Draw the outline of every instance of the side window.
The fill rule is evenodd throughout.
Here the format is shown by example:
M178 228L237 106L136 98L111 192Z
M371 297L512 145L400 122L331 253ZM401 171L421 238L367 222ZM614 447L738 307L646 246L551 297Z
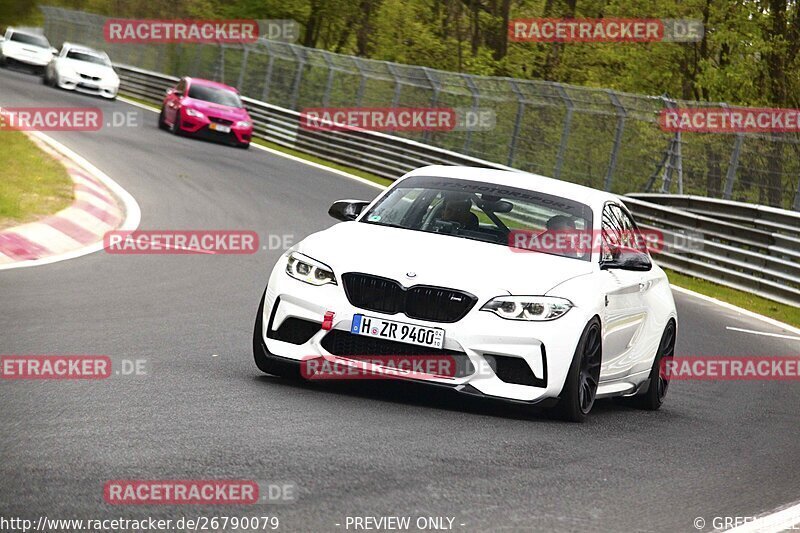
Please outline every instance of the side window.
M603 209L601 230L602 234L602 242L601 261L610 261L615 259L621 249L626 248L644 252L643 241L638 238L635 226L631 218L622 208L615 204L609 203Z
M178 96L182 96L185 94L186 90L186 81L185 79L181 79L175 89L176 92Z

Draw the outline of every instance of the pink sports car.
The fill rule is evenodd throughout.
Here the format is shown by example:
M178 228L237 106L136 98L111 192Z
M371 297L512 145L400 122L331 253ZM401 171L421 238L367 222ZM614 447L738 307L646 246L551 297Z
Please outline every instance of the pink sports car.
M191 135L207 139L220 141L244 148L248 148L252 137L253 123L242 103L238 91L234 88L224 84L203 79L183 77L175 87L167 90L159 117L159 128L168 129L176 135Z

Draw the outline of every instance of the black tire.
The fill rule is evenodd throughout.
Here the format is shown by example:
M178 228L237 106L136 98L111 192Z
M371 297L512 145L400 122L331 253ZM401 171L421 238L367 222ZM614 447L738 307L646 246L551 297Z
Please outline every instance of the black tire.
M676 328L674 320L670 320L664 330L652 368L649 377L649 384L647 390L638 394L630 399L633 406L641 409L653 411L658 410L662 405L665 399L668 389L670 381L670 377L661 361L670 360L674 357L674 351L676 336Z
M176 115L173 123L170 128L170 132L178 136L182 135L182 131L180 127L180 110L176 111Z
M602 356L602 342L601 325L598 318L594 317L586 326L579 340L558 404L556 408L560 417L570 422L583 422L587 419L595 400L599 379Z
M265 300L265 292L260 302L255 322L253 338L253 352L256 365L262 372L276 376L291 379L301 379L299 365L281 359L269 352L264 343L262 338L263 318L263 311Z
M245 143L237 143L236 145L237 147L245 150L249 149L250 145L249 141Z
M158 119L158 125L159 129L165 130L169 129L164 119L164 109L162 106Z

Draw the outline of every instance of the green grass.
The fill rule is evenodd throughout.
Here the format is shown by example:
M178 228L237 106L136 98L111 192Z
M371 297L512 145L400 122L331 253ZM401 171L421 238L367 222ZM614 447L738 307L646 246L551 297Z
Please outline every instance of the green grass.
M2 173L0 180L0 229L26 223L56 212L69 206L73 199L73 183L62 165L39 149L31 140L19 131L0 131L0 166Z
M665 269L671 284L684 288L718 299L796 327L800 327L800 308L789 305L779 303L735 289L726 287L712 282L696 278L670 270Z

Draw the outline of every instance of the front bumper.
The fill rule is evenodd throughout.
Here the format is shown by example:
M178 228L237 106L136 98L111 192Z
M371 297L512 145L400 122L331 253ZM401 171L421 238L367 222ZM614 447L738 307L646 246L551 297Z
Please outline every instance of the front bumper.
M119 89L119 84L115 84L106 82L93 80L89 80L79 77L59 75L57 81L59 87L66 90L72 90L111 99L116 97Z
M247 144L251 141L253 128L237 126L235 122L229 125L231 132L222 133L211 129L213 122L207 116L199 117L186 115L185 110L181 110L181 130L185 133L201 138L214 141L242 144Z
M580 336L586 322L580 310L575 308L558 320L550 322L521 322L506 320L480 309L487 299L480 300L463 319L454 323L429 322L410 318L403 314L390 315L358 308L350 304L341 285L313 286L291 278L283 270L286 264L282 259L273 271L266 293L263 309L261 339L270 354L300 364L305 360L321 358L335 364L364 368L364 362L349 356L355 352L365 355L388 355L386 341L349 333L354 314L358 314L389 319L419 326L442 328L446 331L443 351L403 344L399 355L432 354L465 359L467 371L445 376L418 372L399 376L396 368L388 368L373 364L368 367L374 375L405 379L454 388L459 392L527 403L535 403L557 398L560 394ZM330 331L321 329L326 312L334 312ZM293 325L281 330L283 324Z

